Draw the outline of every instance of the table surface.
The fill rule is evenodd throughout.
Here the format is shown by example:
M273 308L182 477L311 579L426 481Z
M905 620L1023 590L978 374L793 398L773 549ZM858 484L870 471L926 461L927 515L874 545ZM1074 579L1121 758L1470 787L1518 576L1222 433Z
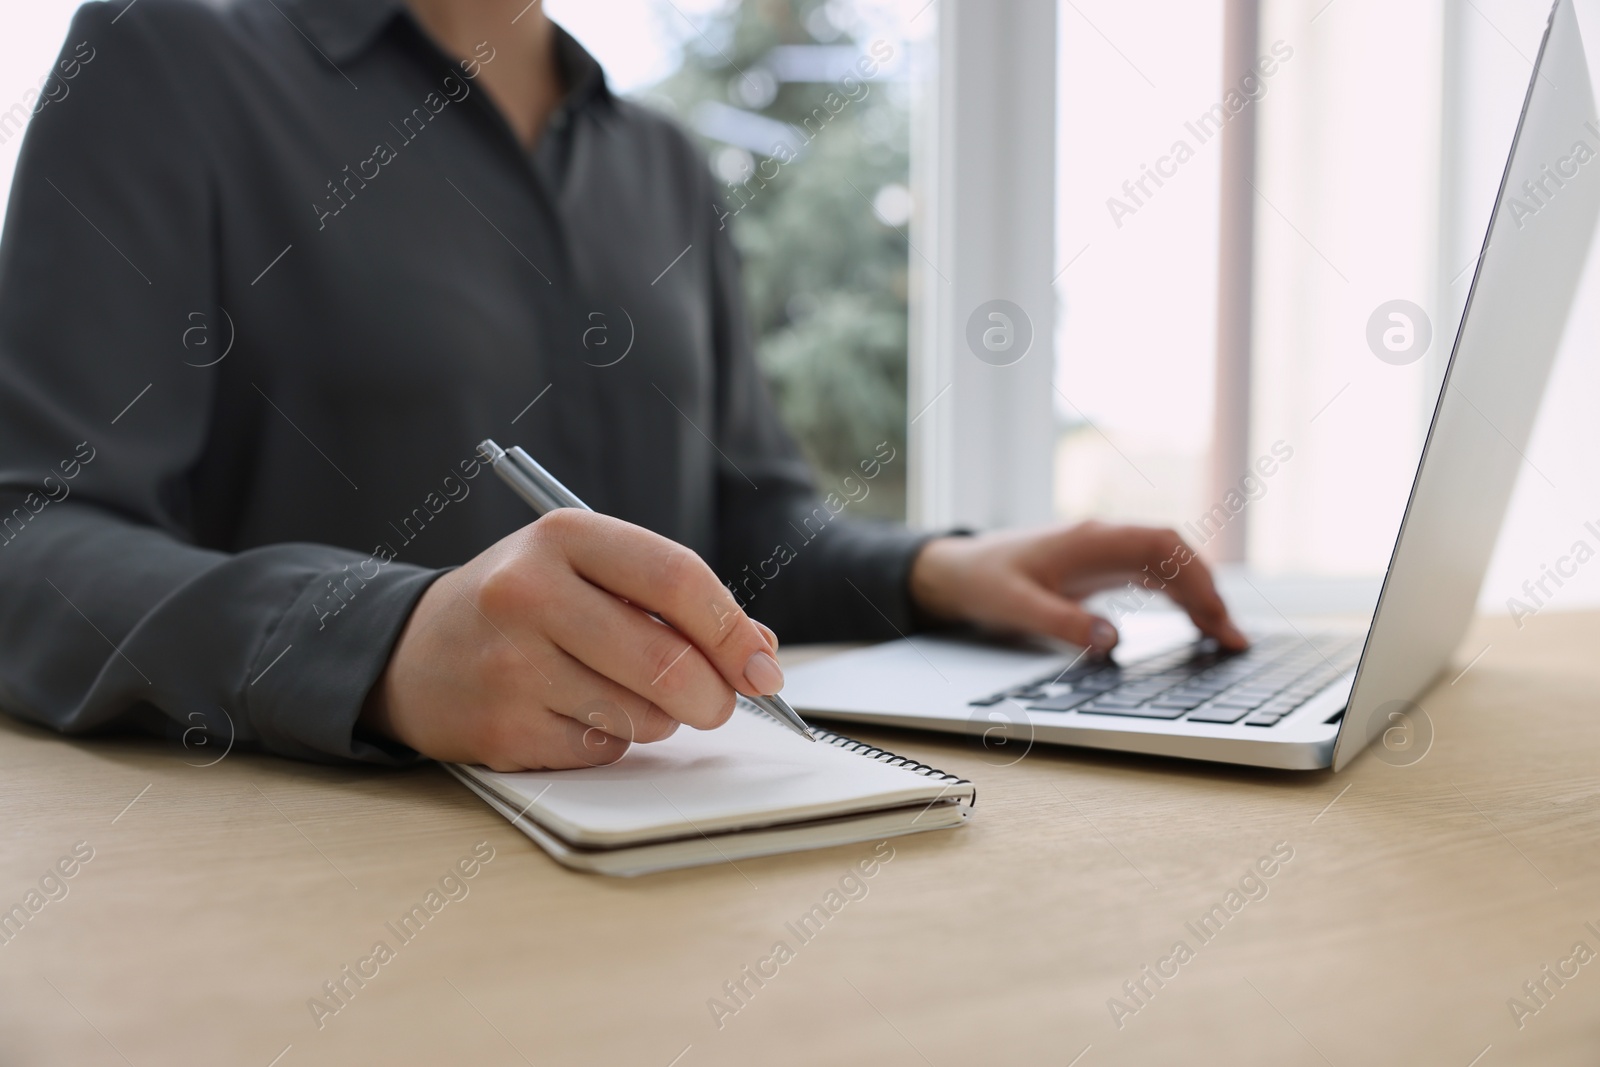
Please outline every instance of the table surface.
M1446 678L1421 702L1434 736L1421 759L1371 749L1342 774L1270 772L1037 746L1020 758L961 739L883 730L850 732L977 781L981 801L966 828L626 880L576 874L560 867L436 766L401 772L313 766L240 752L227 754L136 739L65 740L6 720L0 727L0 910L22 901L73 847L92 855L0 952L0 1060L9 1065L466 1063L505 1064L1074 1064L1217 1062L1289 1064L1595 1064L1600 1043L1600 859L1600 615L1545 615L1518 631L1503 619L1481 619ZM406 942L390 928L475 849L491 855ZM837 906L821 931L802 941L789 926L817 904ZM337 1003L323 989L349 966L372 975ZM1264 879L1247 878L1275 850L1290 857ZM851 879L874 853L887 857L868 878ZM1227 920L1198 926L1217 904ZM366 963L382 940L390 958Z

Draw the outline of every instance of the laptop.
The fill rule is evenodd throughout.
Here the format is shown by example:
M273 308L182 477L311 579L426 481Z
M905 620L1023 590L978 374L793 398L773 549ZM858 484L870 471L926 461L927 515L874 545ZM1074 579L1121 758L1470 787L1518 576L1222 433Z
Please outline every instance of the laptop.
M1249 651L1226 655L1188 627L1127 627L1114 658L1095 658L1067 645L920 635L801 665L787 672L785 695L796 708L815 717L981 735L987 741L1049 742L1284 769L1342 769L1375 737L1393 728L1446 667L1468 627L1600 214L1600 128L1573 0L1557 0L1549 18L1388 568L1368 626L1349 632L1313 631L1286 618L1281 629L1257 633Z

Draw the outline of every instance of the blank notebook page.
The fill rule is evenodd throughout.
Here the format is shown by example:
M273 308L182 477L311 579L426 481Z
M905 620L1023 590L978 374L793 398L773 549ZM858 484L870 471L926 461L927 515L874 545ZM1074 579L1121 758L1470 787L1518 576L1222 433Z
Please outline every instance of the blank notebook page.
M949 780L885 762L824 740L810 742L764 715L741 706L724 726L707 732L684 726L665 741L633 745L617 764L551 772L500 773L472 767L474 777L520 811L576 844L615 845L885 809L970 793L970 786L954 787Z

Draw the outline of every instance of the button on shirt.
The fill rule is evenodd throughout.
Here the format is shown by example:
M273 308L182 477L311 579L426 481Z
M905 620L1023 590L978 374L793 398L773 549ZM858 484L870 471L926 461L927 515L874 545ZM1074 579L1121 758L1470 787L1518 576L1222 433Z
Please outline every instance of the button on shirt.
M414 753L361 733L355 721L414 603L431 581L532 519L475 457L479 439L521 444L595 508L659 532L700 552L752 613L790 640L891 637L914 626L905 579L920 537L901 527L853 519L845 493L818 493L758 374L719 197L696 148L670 120L611 94L594 59L559 29L556 49L568 96L531 153L523 149L476 79L500 57L486 44L469 57L447 57L397 0L241 0L223 7L186 0L142 0L137 5L88 3L75 17L52 88L27 130L0 245L0 708L68 733L120 725L230 739L298 757L407 761ZM905 460L886 445L860 463L863 480Z

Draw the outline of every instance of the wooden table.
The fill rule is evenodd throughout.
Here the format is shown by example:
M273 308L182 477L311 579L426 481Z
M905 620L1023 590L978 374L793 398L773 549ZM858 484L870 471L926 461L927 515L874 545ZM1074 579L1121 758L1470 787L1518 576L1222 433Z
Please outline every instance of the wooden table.
M878 730L855 733L978 781L980 806L968 828L892 841L892 856L809 943L786 928L875 851L865 844L623 881L563 870L437 768L401 773L312 766L236 752L207 767L218 751L125 739L70 742L8 721L0 729L0 909L17 902L80 843L94 854L0 951L0 1063L29 1064L633 1064L656 1067L720 1064L1288 1064L1593 1065L1600 1056L1600 961L1567 964L1576 942L1600 949L1600 615L1545 615L1517 633L1503 618L1481 621L1458 658L1467 673L1422 700L1437 736L1421 761L1397 767L1370 750L1343 775L1264 772L1036 747L1018 762L962 741ZM492 854L407 944L388 928L481 844ZM1234 900L1226 897L1275 846L1293 856ZM782 939L794 952L762 986L743 976ZM318 1020L307 1002L342 977L346 1002ZM1196 924L1219 902L1227 921L1205 940ZM1545 966L1577 971L1562 987L1541 973ZM363 963L380 939L392 947L389 961ZM1523 986L1544 979L1543 1007ZM747 993L735 1001L723 984L743 980ZM1527 1005L1518 1027L1509 998ZM358 986L344 966L372 974Z

